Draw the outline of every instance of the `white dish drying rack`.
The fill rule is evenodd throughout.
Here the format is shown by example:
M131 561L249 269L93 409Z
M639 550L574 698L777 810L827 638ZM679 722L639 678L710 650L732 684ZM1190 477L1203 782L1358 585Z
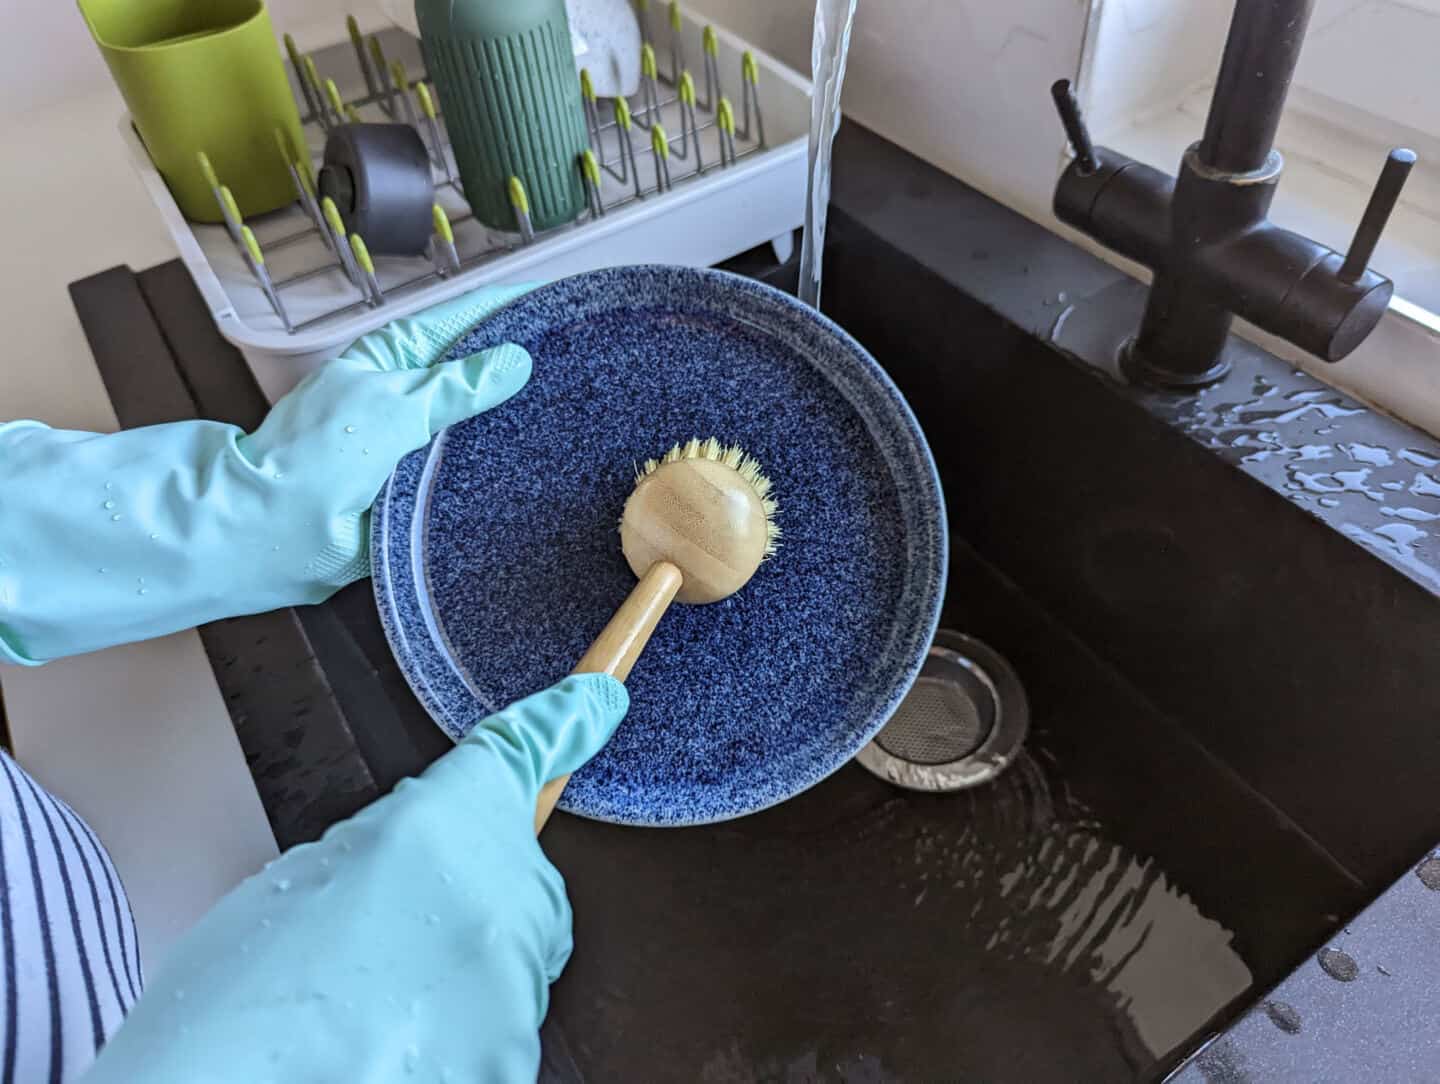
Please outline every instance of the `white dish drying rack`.
M453 228L454 256L438 240L423 257L374 256L374 287L301 200L283 210L246 219L263 253L265 268L285 313L282 320L227 227L186 221L127 118L120 126L142 178L223 336L239 348L272 402L318 365L384 323L488 283L542 281L608 266L643 262L708 266L770 241L784 254L804 219L810 84L803 77L677 5L679 31L666 27L654 54L654 76L630 102L629 140L611 100L586 101L587 123L594 160L586 186L589 208L574 222L549 231L514 234L488 229L474 218L463 196L441 116L431 131L414 84L426 81L418 41L406 31L388 25L354 45L348 34L310 53L322 86L302 86L291 72L312 165L322 156L327 129L311 105L332 79L346 115L369 121L413 120L431 155L437 199ZM377 52L393 72L399 64L413 81L402 91L389 71L377 87Z

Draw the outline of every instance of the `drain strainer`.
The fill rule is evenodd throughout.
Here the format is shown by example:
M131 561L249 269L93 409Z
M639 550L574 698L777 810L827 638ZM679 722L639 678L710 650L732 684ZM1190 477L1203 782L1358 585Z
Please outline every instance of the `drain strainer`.
M948 791L974 786L994 778L1015 758L1028 730L1028 705L1018 678L1005 660L977 639L944 628L938 632L917 679L892 718L857 758L860 764L884 780L906 788L929 791Z

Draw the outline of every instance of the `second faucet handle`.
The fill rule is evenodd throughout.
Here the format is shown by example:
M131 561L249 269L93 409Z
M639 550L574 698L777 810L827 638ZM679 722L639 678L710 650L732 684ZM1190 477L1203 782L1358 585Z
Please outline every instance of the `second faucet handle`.
M1074 150L1081 174L1092 174L1100 168L1100 163L1069 79L1061 79L1052 84L1051 93L1070 143Z
M1415 152L1407 148L1396 148L1391 150L1337 276L1343 281L1353 283L1363 275L1373 255L1385 226L1398 201L1407 178L1417 159Z

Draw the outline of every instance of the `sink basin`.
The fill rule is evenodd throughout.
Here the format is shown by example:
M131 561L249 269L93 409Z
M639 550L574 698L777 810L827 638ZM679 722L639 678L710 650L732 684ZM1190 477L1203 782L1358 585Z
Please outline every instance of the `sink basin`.
M1012 663L1031 701L1031 733L1022 755L996 782L940 796L897 789L851 764L814 789L775 809L730 823L684 830L636 830L563 817L546 830L546 849L566 877L575 912L575 954L553 994L542 1079L718 1081L963 1079L1071 1082L1157 1078L1175 1066L1206 1034L1279 980L1367 898L1359 880L1183 726L969 537L978 534L990 548L1016 520L1012 506L993 501L1014 461L976 457L972 412L955 390L1011 362L1016 348L1048 349L979 309L965 312L965 347L942 361L917 345L941 332L895 324L859 269L874 267L873 241L841 216L833 248L828 311L867 344L905 392L929 437L952 510L951 570L942 626L979 637ZM1145 545L1125 537L1094 548L1086 576L1104 581L1125 606L1149 607ZM1026 455L1025 429L1037 420L1015 417L1016 455Z

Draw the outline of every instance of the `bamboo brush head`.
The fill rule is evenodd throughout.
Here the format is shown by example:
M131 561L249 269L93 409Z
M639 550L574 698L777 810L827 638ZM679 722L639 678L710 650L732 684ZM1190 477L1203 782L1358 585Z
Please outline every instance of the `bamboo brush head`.
M659 460L649 460L637 470L637 484L625 506L621 524L622 549L632 570L641 577L658 561L668 561L679 568L684 581L676 597L683 603L700 604L720 601L741 589L753 576L764 559L778 549L780 530L775 520L778 507L771 493L771 483L755 460L737 446L727 446L713 438L676 445Z

